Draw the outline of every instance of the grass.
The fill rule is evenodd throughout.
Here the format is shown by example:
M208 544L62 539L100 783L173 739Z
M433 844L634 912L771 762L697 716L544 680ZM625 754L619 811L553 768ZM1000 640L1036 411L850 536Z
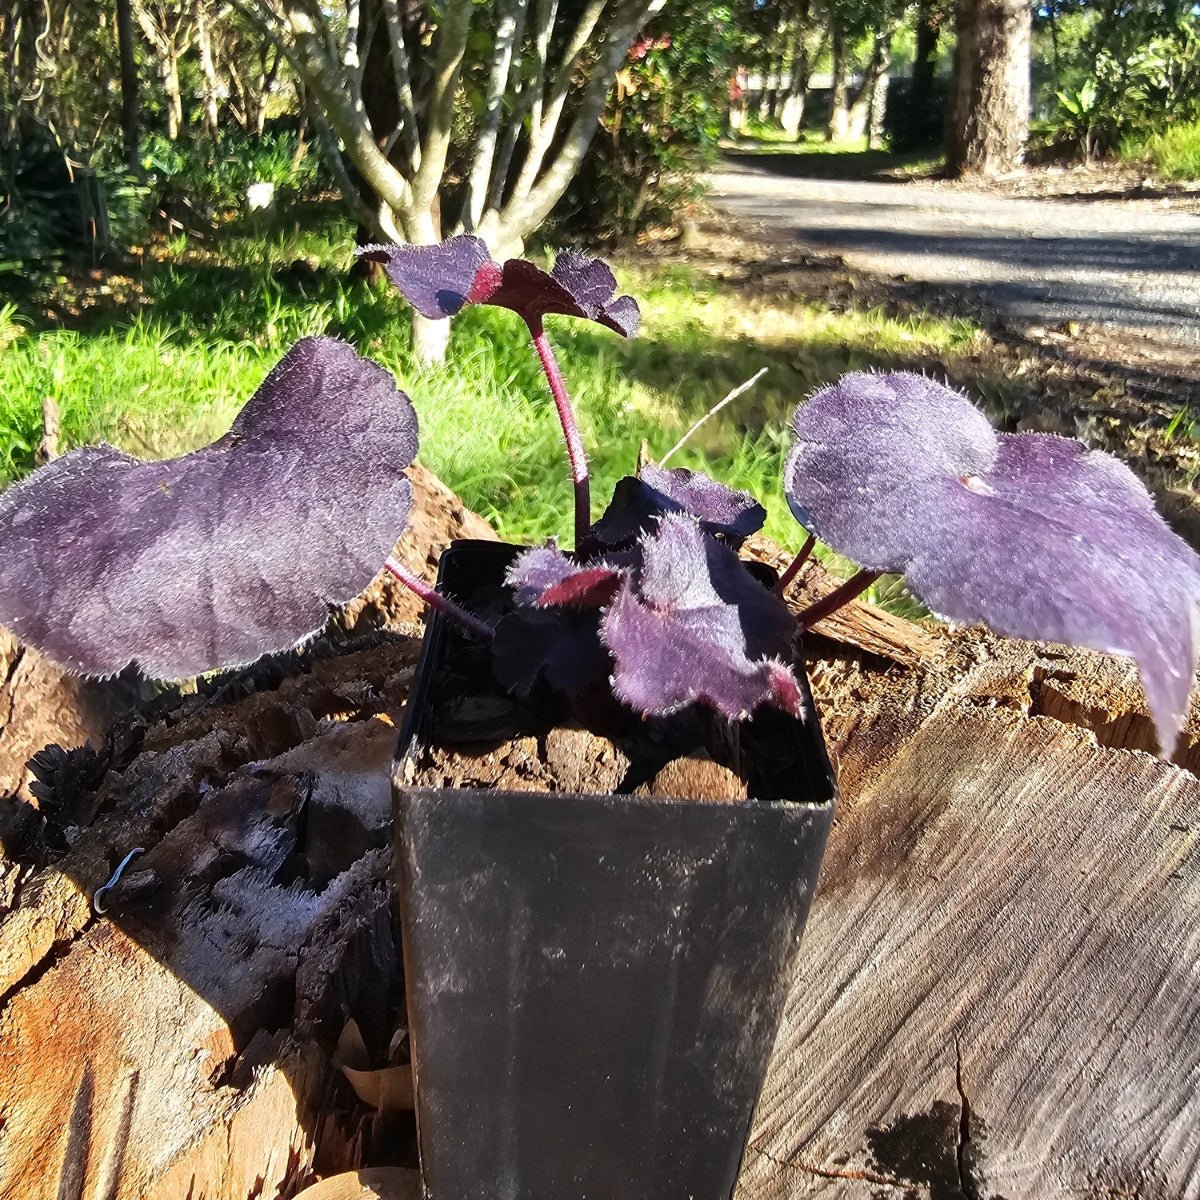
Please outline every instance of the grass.
M1169 125L1163 132L1127 138L1120 147L1121 157L1128 161L1151 163L1157 176L1168 181L1200 180L1200 122Z
M879 148L869 149L866 137L834 142L827 141L822 130L804 129L798 139L793 139L777 126L750 121L728 145L728 149L765 156L791 156L814 160L811 164L814 173L844 172L846 177L869 177L886 173L908 176L931 176L944 167L944 155L936 148L917 149L898 153Z
M129 303L81 319L77 328L35 327L10 308L0 309L0 472L10 480L30 469L41 432L41 398L53 397L62 415L64 447L103 439L141 456L162 456L194 448L218 436L289 344L305 334L336 333L393 370L416 404L421 422L421 459L510 540L527 541L568 534L571 496L559 426L525 329L511 313L470 309L455 321L446 367L422 371L408 354L409 312L395 296L347 278L348 238L335 233L301 238L311 262L295 265L296 246L286 238L232 237L220 253L177 244L170 260L148 266L134 316ZM972 347L977 333L967 321L895 319L876 311L836 314L815 306L749 298L684 268L625 264L617 272L644 307L643 333L630 343L583 322L558 321L551 329L592 458L594 508L598 514L618 477L632 471L643 438L655 457L664 453L695 418L765 365L766 377L704 427L671 462L705 470L758 496L769 509L767 534L794 548L804 539L782 500L780 481L789 416L798 399L847 370L910 366Z

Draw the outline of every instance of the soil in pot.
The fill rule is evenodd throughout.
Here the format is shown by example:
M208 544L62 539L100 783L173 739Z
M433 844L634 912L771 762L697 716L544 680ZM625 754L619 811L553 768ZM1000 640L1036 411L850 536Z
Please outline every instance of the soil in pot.
M411 746L399 783L416 788L480 788L501 790L689 798L700 801L743 801L753 797L808 799L828 791L828 766L821 749L812 780L796 780L796 722L782 713L764 708L750 724L732 725L710 710L694 707L666 718L644 718L617 703L602 689L571 701L540 683L525 697L512 696L495 678L490 649L446 627L439 672L420 681L413 708L423 708L422 729ZM497 621L515 608L510 590L491 581L478 583L469 593L454 592L458 600L490 621ZM490 545L479 549L499 560L512 558L516 548Z

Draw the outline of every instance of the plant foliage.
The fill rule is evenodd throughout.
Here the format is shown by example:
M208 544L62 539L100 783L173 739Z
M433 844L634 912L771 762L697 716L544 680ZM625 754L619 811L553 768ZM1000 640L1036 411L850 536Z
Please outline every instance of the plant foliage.
M195 453L159 462L140 461L106 445L80 448L41 469L0 496L0 551L8 565L0 581L0 621L55 660L80 673L111 676L133 662L147 675L177 680L288 648L323 627L331 605L349 601L369 583L406 525L412 487L403 473L417 451L416 415L389 373L332 338L302 340L279 362L221 440Z
M1072 440L1045 434L997 434L967 399L932 380L914 374L853 374L814 395L795 415L796 444L786 466L785 492L797 518L828 545L872 571L903 573L914 593L937 614L961 624L982 622L1003 635L1067 643L1134 658L1138 666L1164 747L1172 747L1184 717L1198 654L1196 608L1200 598L1200 559L1160 518L1142 483L1118 460Z

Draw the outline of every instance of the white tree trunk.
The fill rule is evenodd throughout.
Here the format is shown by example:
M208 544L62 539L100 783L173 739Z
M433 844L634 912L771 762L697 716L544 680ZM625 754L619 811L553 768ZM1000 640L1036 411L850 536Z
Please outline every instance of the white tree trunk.
M427 367L440 365L444 362L450 337L450 320L431 320L414 311L412 330L412 349L415 360L422 366Z

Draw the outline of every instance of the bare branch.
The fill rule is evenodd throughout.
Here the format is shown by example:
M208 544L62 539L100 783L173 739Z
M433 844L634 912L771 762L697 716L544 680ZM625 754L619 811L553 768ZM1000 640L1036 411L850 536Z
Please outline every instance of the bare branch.
M387 235L388 231L382 229L376 215L364 201L348 172L338 146L336 137L318 106L309 102L308 109L322 153L336 181L352 217L361 226Z
M535 113L531 125L528 149L513 194L520 196L528 193L536 182L545 157L554 141L578 58L588 43L605 9L607 0L591 0L583 12L553 80L548 97L535 102Z
M484 113L478 134L463 207L463 221L469 232L477 229L483 215L496 152L505 91L514 58L514 47L520 44L529 0L500 0L491 68L485 99Z
M404 143L411 171L419 170L421 162L421 151L411 79L409 59L404 37L403 23L396 0L381 0L389 36L390 54L395 82L399 112L398 134Z
M594 135L605 100L616 72L637 32L647 19L663 7L665 0L626 0L618 7L584 89L573 121L554 160L527 195L516 189L500 216L499 224L505 235L513 239L522 238L544 221L573 178Z
M422 214L431 212L439 189L450 145L454 103L471 21L473 0L446 0L446 6L439 32L427 126L421 152L421 164L412 181L412 210Z

